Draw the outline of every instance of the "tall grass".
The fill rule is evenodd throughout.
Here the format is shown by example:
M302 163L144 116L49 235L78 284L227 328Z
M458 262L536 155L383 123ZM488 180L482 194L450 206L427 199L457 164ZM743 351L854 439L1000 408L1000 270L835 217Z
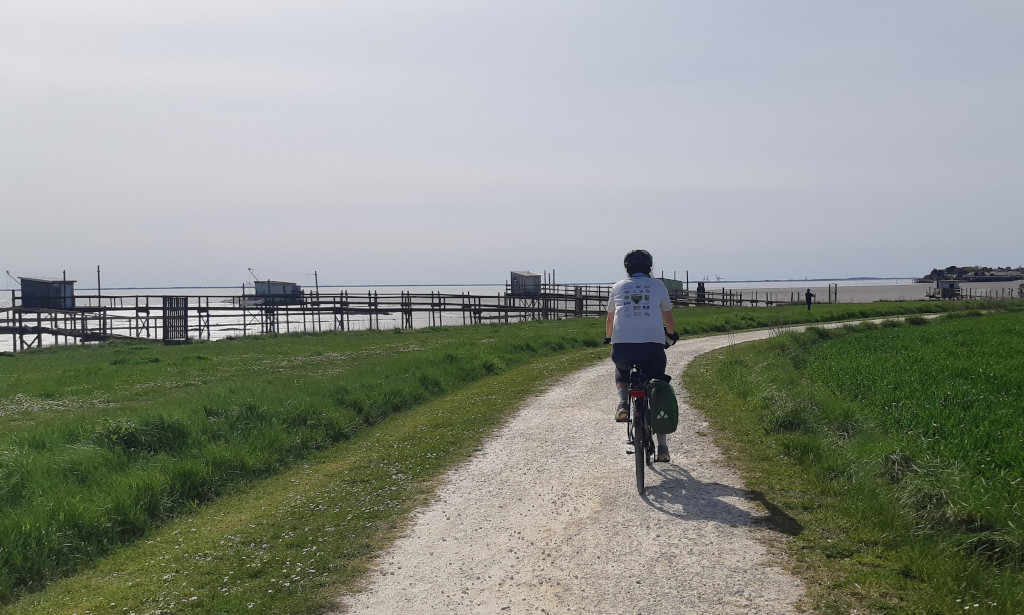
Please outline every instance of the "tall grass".
M99 615L189 613L303 615L333 612L338 594L357 590L373 556L389 544L401 530L410 512L427 499L445 471L468 457L494 428L529 396L544 390L553 380L608 355L606 349L600 346L551 355L474 382L458 391L396 415L335 446L305 456L301 462L159 525L146 533L145 538L123 546L79 572L0 608L4 615L94 614Z
M1024 415L1024 313L1014 313L948 321L935 326L894 329L883 333L846 336L816 347L810 354L806 376L830 393L858 403L862 420L893 436L879 453L878 470L895 484L920 533L939 536L958 551L983 557L998 565L1024 568Z
M789 545L803 574L810 579L820 612L946 613L980 609L989 613L1019 613L1024 600L1024 349L1024 312L986 314L965 312L930 323L920 318L788 335L698 360L687 374L688 387L722 433L722 442L737 454L753 487L792 513L805 530Z
M8 362L64 363L57 392L49 381L17 382L4 401L3 435L0 439L0 601L72 572L121 544L137 539L157 523L222 496L237 485L270 476L312 453L348 439L394 414L458 390L475 381L536 359L601 344L596 321L578 321L556 328L536 323L457 330L427 330L401 333L251 338L186 347L122 344L3 359Z

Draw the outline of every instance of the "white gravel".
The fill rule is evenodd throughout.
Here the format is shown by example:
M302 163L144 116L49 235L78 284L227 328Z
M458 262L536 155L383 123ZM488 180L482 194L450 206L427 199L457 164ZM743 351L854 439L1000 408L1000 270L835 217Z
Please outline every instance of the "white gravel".
M471 460L452 471L440 489L434 502L418 512L405 535L381 556L364 592L339 598L339 612L359 614L498 614L511 613L654 614L795 613L804 588L782 568L762 542L766 512L745 488L710 440L707 422L680 397L680 430L668 437L673 462L648 469L648 494L642 499L636 491L633 458L626 454L625 427L613 421L615 394L610 360L567 377L547 393L527 403ZM681 341L669 350L670 374L678 375L691 359L714 348L769 336L762 331Z

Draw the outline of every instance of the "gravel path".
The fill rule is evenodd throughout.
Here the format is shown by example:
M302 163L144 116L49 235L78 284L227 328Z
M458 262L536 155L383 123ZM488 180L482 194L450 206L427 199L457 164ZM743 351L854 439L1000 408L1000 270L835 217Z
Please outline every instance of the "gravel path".
M612 421L615 396L610 360L569 376L545 394L526 404L473 458L450 473L433 503L418 512L405 535L381 557L364 592L339 598L339 612L358 614L645 614L793 613L804 591L800 582L776 565L758 536L764 536L766 511L744 487L709 438L707 422L680 397L680 430L668 437L673 461L648 470L648 490L643 499L636 492L632 457L626 455L625 426ZM677 374L697 355L725 345L767 337L771 333L762 331L681 341L669 350L669 374Z

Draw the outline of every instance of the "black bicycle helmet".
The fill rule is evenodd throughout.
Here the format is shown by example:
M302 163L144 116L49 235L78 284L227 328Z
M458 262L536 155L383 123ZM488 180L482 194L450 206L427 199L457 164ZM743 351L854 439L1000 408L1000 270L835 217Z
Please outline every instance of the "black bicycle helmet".
M653 259L650 253L645 250L632 250L625 255L624 262L624 266L628 274L637 273L643 273L650 274L653 264Z

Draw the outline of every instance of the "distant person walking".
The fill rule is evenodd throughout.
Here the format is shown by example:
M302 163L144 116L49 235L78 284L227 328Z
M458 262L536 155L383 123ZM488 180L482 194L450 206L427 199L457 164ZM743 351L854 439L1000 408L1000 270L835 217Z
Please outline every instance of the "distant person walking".
M810 289L808 288L805 294L805 298L808 311L811 309L812 300L814 299L816 295L812 293Z

